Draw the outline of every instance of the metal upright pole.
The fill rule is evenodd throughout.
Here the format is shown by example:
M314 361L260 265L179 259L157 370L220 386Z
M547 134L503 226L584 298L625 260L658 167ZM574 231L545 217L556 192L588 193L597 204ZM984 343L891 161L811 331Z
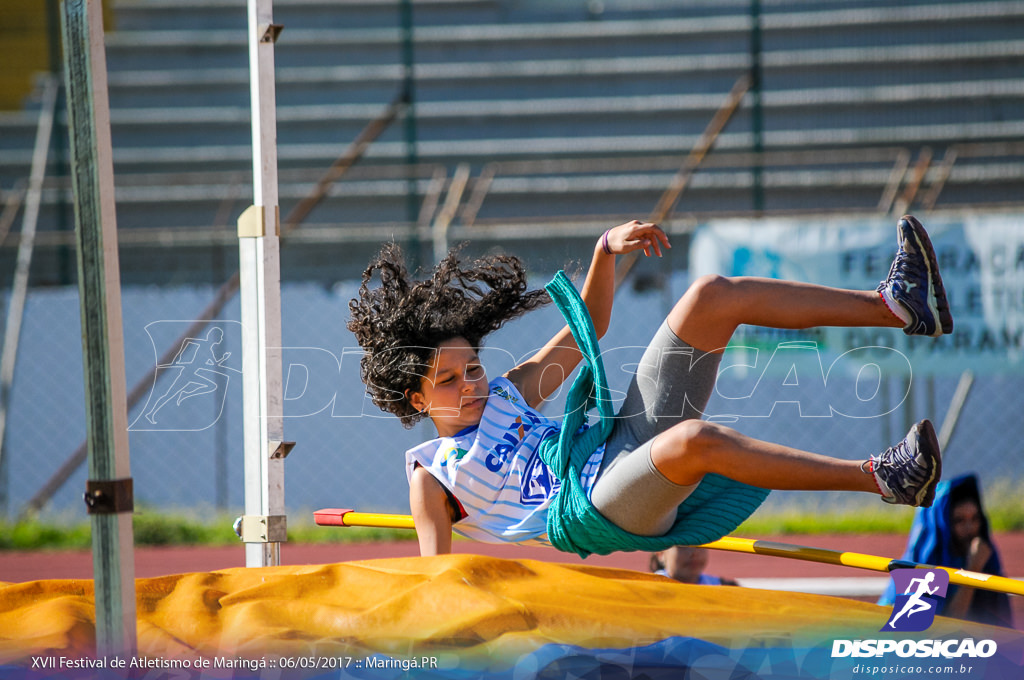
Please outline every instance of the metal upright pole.
M8 481L9 457L5 451L6 427L25 305L29 286L29 278L47 163L49 153L59 80L50 74L45 81L35 143L13 282L0 354L0 516L6 516L8 508Z
M763 143L763 123L762 90L763 86L761 5L760 0L751 0L751 40L750 44L751 58L751 119L753 143L752 182L752 205L755 215L759 217L764 212L763 163L762 156L764 150Z
M416 169L419 163L418 152L416 106L415 57L414 21L412 0L401 0L399 9L402 63L403 67L402 96L405 103L403 133L408 176L406 196L406 219L413 227L417 224L420 210L417 186L418 181ZM408 251L413 269L429 259L422 250L424 246L417 231L413 229Z
M280 222L278 198L274 64L274 44L282 28L272 22L272 0L248 0L248 14L254 202L238 220L243 369L243 400L245 512L239 523L239 533L246 546L246 567L280 565L280 544L286 540L283 463L289 447L283 444L283 394L281 361L280 244Z
M99 656L134 655L136 647L136 632L132 514L133 496L129 460L126 388L110 124L101 0L65 0L62 22L76 227L88 445L89 471L85 499L91 518L95 592L96 643Z

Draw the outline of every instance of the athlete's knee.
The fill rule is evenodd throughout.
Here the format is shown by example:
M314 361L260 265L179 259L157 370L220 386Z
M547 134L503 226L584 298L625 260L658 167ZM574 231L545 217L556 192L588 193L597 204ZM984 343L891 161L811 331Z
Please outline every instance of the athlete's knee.
M678 484L687 485L699 482L705 473L711 470L714 462L714 450L721 444L722 434L720 426L697 419L689 419L675 425L659 435L652 448L652 460L656 468L672 481Z
M693 344L690 338L705 342L709 340L726 342L736 324L732 319L734 302L732 292L734 287L732 279L716 274L709 274L698 277L688 288L676 305L668 319L674 332L682 339ZM706 348L695 345L706 351L718 349L717 347Z
M728 296L728 292L732 285L731 280L727 277L717 274L706 274L697 278L688 288L683 296L684 300L689 298L688 302L693 304L717 306Z
M667 442L675 452L677 457L697 458L705 455L712 451L722 443L724 432L722 427L714 423L698 419L687 419L675 425L663 434L669 438Z

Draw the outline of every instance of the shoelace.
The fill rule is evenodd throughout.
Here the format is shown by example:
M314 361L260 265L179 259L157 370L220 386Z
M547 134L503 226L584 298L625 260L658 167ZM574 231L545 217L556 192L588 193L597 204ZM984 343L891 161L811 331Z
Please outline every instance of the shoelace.
M898 272L904 275L902 278L908 278L908 276L915 278L923 278L927 272L921 257L917 257L906 251L902 244L901 245L890 269L887 281L893 279Z
M888 449L876 458L872 458L874 471L879 475L892 493L902 496L906 496L905 489L918 483L925 475L924 471L916 469L913 463L914 456L905 440L895 446Z
M882 468L889 468L895 470L904 466L913 460L913 456L908 449L906 441L902 441L896 445L890 447L883 453L878 456L876 460L876 470Z

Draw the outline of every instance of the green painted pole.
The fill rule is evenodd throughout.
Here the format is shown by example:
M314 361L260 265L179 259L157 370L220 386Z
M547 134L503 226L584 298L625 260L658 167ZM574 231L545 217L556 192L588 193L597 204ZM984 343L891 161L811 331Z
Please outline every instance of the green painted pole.
M62 9L62 28L75 215L85 390L89 471L85 500L91 518L95 592L96 650L97 656L134 655L136 648L136 632L132 514L133 501L129 462L125 372L109 111L101 0L65 0Z

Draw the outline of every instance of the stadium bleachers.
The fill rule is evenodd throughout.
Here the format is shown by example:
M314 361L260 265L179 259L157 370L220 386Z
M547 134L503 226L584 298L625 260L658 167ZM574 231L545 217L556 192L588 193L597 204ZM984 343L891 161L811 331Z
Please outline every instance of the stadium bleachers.
M501 0L415 0L413 10L414 127L397 119L328 195L302 228L309 248L350 240L379 242L381 224L392 234L431 224L450 193L454 228L483 235L502 225L538 235L567 235L584 222L648 215L736 81L752 69L750 1L651 1L551 2ZM750 91L678 203L677 216L695 218L752 214L886 212L908 205L920 210L1024 204L1024 1L916 2L762 0L759 117ZM114 0L115 27L106 34L119 222L124 244L179 249L232 245L234 219L248 203L251 160L245 3L237 0ZM276 48L281 215L310 193L320 175L402 90L404 77L399 4L396 0L276 0L275 21L285 26ZM23 111L0 114L0 201L9 200L29 170L37 113L31 100ZM54 161L41 213L39 245L43 251L68 245L69 199L66 162ZM410 172L408 134L415 128L417 168ZM461 195L450 190L459 167L468 176ZM407 194L414 185L420 210L412 217ZM4 262L13 254L13 235L0 250Z

